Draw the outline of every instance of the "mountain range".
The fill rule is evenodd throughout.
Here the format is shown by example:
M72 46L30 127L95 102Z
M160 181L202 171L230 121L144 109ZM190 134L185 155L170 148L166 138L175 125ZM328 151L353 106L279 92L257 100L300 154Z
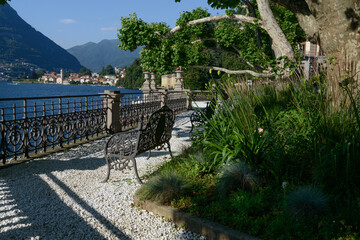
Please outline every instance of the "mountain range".
M0 64L12 64L15 62L33 64L43 69L50 71L58 71L62 68L66 71L78 72L82 67L79 61L74 56L70 54L64 49L25 22L9 4L5 4L4 6L0 5Z
M89 42L83 45L76 46L66 50L78 59L82 65L94 72L100 72L102 68L107 65L111 65L114 67L122 67L129 66L137 58L139 58L140 47L133 52L121 50L118 47L119 43L119 39L113 39L111 40L103 40L98 43Z

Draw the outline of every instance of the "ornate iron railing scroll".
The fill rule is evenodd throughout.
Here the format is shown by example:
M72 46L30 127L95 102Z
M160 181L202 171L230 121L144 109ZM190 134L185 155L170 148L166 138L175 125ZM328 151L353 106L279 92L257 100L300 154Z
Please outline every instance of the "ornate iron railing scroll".
M187 105L187 96L184 91L169 91L167 94L167 101L166 105L171 109L173 110L175 114L178 114L187 110L188 106Z
M120 101L120 117L119 122L120 120L121 129L129 129L135 127L138 123L140 117L145 121L147 121L151 114L161 108L161 95L158 93L144 94L126 94Z
M89 137L97 136L107 131L106 126L106 116L107 110L106 101L98 95L88 95L84 96L62 96L58 97L24 98L0 99L0 158L4 165L8 159L16 159L21 156L28 157L30 153L47 152L49 148L62 147L66 146L81 140L89 140Z
M36 154L40 152L46 152L50 149L60 148L65 147L80 141L88 140L93 137L109 132L107 125L110 110L109 105L110 99L109 95L104 94L100 95L68 96L0 99L0 159L4 164L10 159L16 159L20 157L29 157L29 154ZM187 110L186 95L184 92L169 91L155 91L148 93L128 93L120 98L119 118L120 128L122 130L134 128L137 125L140 118L147 122L151 114L160 109L163 105L167 105L171 109L177 114Z

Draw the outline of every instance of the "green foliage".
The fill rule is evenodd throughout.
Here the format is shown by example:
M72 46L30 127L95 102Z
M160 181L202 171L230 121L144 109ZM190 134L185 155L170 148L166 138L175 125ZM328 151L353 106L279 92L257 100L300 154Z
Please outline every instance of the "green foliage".
M79 75L82 76L87 75L91 75L91 71L87 68L81 68L79 72Z
M209 81L210 77L208 71L200 69L188 68L190 69L185 70L184 73L184 81L185 89L191 89L204 90L206 85Z
M280 27L283 31L286 37L294 49L296 49L297 45L301 42L305 41L306 39L306 35L305 33L300 26L298 22L294 13L287 9L279 5L275 4L273 5L272 6L272 10Z
M33 79L37 79L38 77L38 75L33 71L32 70L30 77L28 78Z
M247 191L252 191L258 185L259 181L257 177L255 172L250 169L244 162L236 162L229 165L223 166L220 171L220 177L218 182L217 187L219 193L224 196L234 190L241 189Z
M321 79L324 76L318 76L316 85L312 82L298 82L292 85L286 83L275 86L259 86L251 89L243 85L227 83L214 88L212 105L214 114L201 131L197 131L192 148L180 158L165 164L159 171L175 171L189 181L192 194L183 195L171 202L172 205L187 211L194 215L213 220L264 239L359 239L360 223L359 215L360 211L360 144L358 103L360 98L352 82L341 81L344 95L337 107L327 96L328 88ZM225 89L229 99L225 100L221 88ZM220 188L222 194L217 194Z
M175 24L182 29L180 31L170 32L171 29L164 23L146 23L134 13L128 17L121 19L122 25L118 35L121 49L133 51L139 46L145 46L141 52L142 67L147 71L155 69L161 74L169 73L177 66L187 67L197 65L220 66L217 64L219 55L213 53L213 50L229 52L239 56L228 61L229 69L236 70L244 69L261 70L278 65L278 61L273 56L270 39L267 32L258 27L257 24L244 23L240 24L237 20L222 20L192 25L186 25L191 21L211 16L206 9L197 8L190 12L188 11L182 13ZM294 14L284 8L274 5L274 11L280 24L291 44L295 46L298 41L305 39ZM208 1L210 4L216 7L225 6L236 6L241 3L235 0L236 4L228 2L224 3ZM244 14L244 11L238 9L237 11L230 9L225 12L229 16L236 14ZM257 3L250 1L255 7ZM236 64L229 64L231 62Z
M113 67L114 66L108 65L104 67L103 67L100 73L101 76L110 75L114 75L115 73L115 71Z
M168 172L151 179L145 183L140 192L138 192L142 198L150 200L157 201L161 203L169 203L173 200L179 198L179 197L187 194L189 190L189 186L182 176L179 175L174 172Z
M328 199L321 190L313 186L306 187L299 187L288 194L287 198L287 205L288 209L293 216L298 217L311 217L317 215L321 215L325 213L328 209Z
M138 59L135 59L133 63L128 67L127 67L125 71L126 73L125 77L121 79L120 78L116 85L121 85L124 87L131 89L138 89L141 87L144 80L143 79L143 74L141 66L141 61L138 57Z

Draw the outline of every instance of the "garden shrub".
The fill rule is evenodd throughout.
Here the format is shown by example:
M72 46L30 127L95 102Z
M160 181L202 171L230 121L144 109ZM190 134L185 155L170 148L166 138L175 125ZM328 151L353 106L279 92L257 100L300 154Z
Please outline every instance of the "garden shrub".
M306 187L299 187L288 194L287 198L287 207L291 214L295 217L311 217L317 215L322 215L327 211L328 207L328 199L321 190L317 188L312 186Z
M220 195L224 196L234 190L241 189L247 191L251 191L255 189L259 181L256 172L252 171L244 162L236 162L229 165L224 165L220 171L220 175L221 174L217 184L217 189Z
M140 195L142 199L151 200L156 201L162 203L170 203L171 201L189 193L190 189L190 186L184 178L178 174L174 172L166 172L152 178L147 182L143 186L138 194Z

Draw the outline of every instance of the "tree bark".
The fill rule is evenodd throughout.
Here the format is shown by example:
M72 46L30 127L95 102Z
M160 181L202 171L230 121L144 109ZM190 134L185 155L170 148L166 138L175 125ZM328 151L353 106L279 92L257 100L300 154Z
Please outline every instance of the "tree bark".
M296 14L299 23L307 35L307 37L311 42L319 44L327 57L336 57L338 63L343 67L351 63L356 65L355 69L352 69L355 73L360 71L360 0L275 0L273 1L287 8ZM360 73L358 73L358 78L360 79Z
M356 71L360 70L360 0L326 0L318 1L306 0L310 10L317 22L319 30L319 44L322 48L328 57L336 57L338 62L344 66L349 64L351 62L357 65Z
M258 8L260 16L261 16L263 27L268 33L269 35L272 39L272 48L275 54L276 59L277 58L283 56L284 56L288 57L291 61L295 59L293 50L291 45L287 39L286 39L285 35L280 27L277 22L274 16L269 4L269 0L257 0Z

